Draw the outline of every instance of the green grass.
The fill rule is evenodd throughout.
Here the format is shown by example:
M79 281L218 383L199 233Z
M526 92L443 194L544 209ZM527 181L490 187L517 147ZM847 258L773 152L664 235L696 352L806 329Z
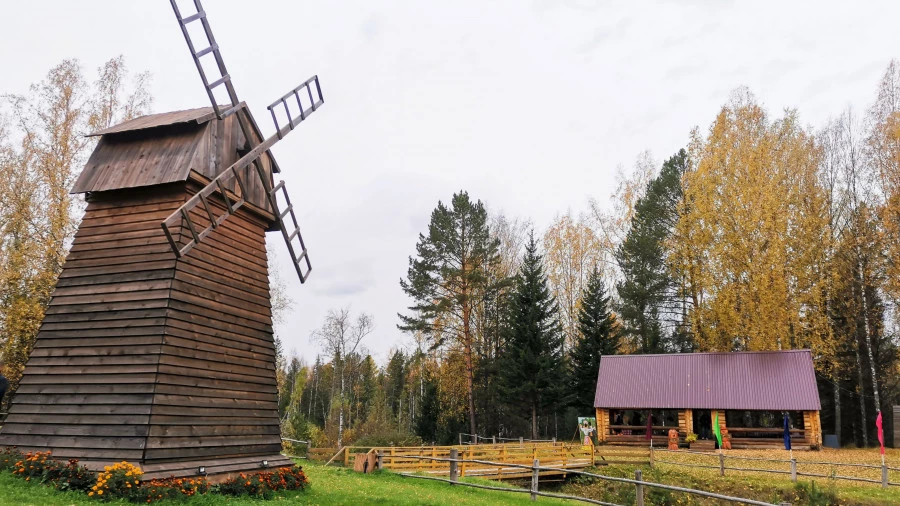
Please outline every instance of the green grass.
M270 501L214 495L199 496L184 500L153 503L163 506L198 506L358 505L362 504L455 506L466 505L510 505L531 503L529 494L486 490L450 485L446 483L405 477L389 472L379 472L363 475L348 469L304 461L302 465L312 484L307 490L287 493ZM740 475L721 477L698 476L687 470L644 466L643 471L645 480L772 502L788 501L797 506L820 503L811 502L787 479L766 476ZM85 505L98 506L104 504L80 493L62 493L45 486L26 482L6 472L0 472L0 506L28 506ZM853 486L838 482L833 485L824 479L816 481L818 489L826 491L832 486L841 505L868 506L900 503L900 489L893 487L886 490L873 486ZM543 490L572 494L624 504L633 504L634 486L589 481L585 480L551 488L542 485ZM648 492L647 504L710 505L719 503L678 493ZM634 477L634 466L610 466L597 469L598 474L626 477ZM538 502L547 505L571 505L579 503L541 497ZM512 486L486 480L466 478L470 482L495 486ZM113 501L105 504L127 504Z
M341 467L326 467L318 463L303 462L304 469L312 485L307 490L287 493L270 501L245 498L233 498L217 495L198 496L182 501L166 501L154 503L163 506L208 506L219 505L238 506L287 505L367 505L371 504L452 506L469 505L514 505L530 503L529 494L486 490L451 485L446 483L405 477L389 472L378 472L364 475ZM32 506L124 504L115 502L107 503L90 499L83 494L58 492L49 487L25 482L7 472L0 472L0 506ZM542 497L539 503L550 505L576 504ZM499 486L496 482L474 479L466 479L471 482Z
M715 476L690 468L667 465L653 468L642 466L643 480L774 503L787 502L797 506L828 504L832 502L817 502L809 498L809 479L800 479L801 484L808 490L801 490L788 478L784 478L779 475L761 475L731 471L721 478L716 470ZM837 498L837 504L845 506L880 506L888 504L900 504L900 488L894 486L884 490L878 486L855 485L845 481L833 481L826 479L815 479L816 489L820 492L833 492ZM633 486L586 480L576 481L561 487L561 492L605 501L629 504L633 499ZM703 505L723 504L712 499L707 499L682 493L665 492L657 490L648 494L648 504ZM596 474L619 477L633 478L635 466L605 466L593 470Z

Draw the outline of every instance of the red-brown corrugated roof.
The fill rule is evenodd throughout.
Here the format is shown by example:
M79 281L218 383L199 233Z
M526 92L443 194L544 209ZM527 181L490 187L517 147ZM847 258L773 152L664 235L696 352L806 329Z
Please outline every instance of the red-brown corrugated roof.
M594 406L600 408L783 410L812 411L821 409L811 354L809 350L786 351L641 355L610 355L601 357Z

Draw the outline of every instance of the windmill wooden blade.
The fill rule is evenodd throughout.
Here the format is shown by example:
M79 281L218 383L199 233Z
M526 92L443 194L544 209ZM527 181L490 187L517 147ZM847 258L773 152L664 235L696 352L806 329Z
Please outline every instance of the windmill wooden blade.
M286 190L284 181L280 181L270 193L270 201L276 210L275 214L293 264L301 282L304 284L311 271L311 266L307 250L304 243L294 211L294 209ZM285 200L285 207L284 211L278 210L277 195L280 189ZM297 240L299 247L299 256L294 246L294 239ZM289 214L292 220L286 223L284 218ZM305 263L305 267L301 264Z
M311 266L292 205L282 182L273 188L270 177L260 162L260 157L274 145L325 103L317 76L313 76L268 106L276 126L276 133L257 145L220 174L162 222L161 226L176 256L184 256L245 203L243 196L247 195L248 179L258 177L267 195L268 211L272 212L286 242L293 262L301 282L306 282ZM187 242L182 246L172 233L172 229L183 225L187 228ZM287 120L284 126L279 125L275 112L276 108L284 110ZM218 207L209 201L216 193L224 204L224 211L219 211ZM283 212L279 207L277 197L279 190L283 194L286 204ZM299 240L299 250L294 247L294 239ZM242 124L247 123L240 113L238 118ZM286 224L285 219L289 214L292 220ZM201 205L199 214L194 211ZM238 109L245 109L239 103ZM201 229L198 224L205 224Z
M198 12L183 18L176 0L170 0L172 7L210 100L216 115L220 120L238 111L240 103L233 86L230 75L227 71L218 46L213 35L205 12L199 0L192 0ZM207 39L203 44L205 47L198 51L187 28L189 24L198 21L200 22ZM220 75L211 82L202 65L200 58L210 53L214 56ZM225 86L231 102L231 107L223 110L214 96L214 89L221 85Z

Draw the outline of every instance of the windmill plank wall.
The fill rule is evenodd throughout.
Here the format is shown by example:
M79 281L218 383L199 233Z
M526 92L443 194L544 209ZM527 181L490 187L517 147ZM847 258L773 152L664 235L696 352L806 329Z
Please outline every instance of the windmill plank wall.
M148 189L94 193L65 264L19 388L0 434L0 445L52 451L57 458L78 458L98 466L123 459L142 466L149 477L196 474L197 465L228 471L258 470L261 459L280 466L289 462L279 455L281 449L264 231L269 223L241 209L183 258L177 260L160 228L160 222L197 190L191 183L175 183Z
M166 253L166 241L159 231L159 220L184 202L183 192L167 190L139 196L123 194L119 197L90 203L68 256L7 419L0 433L0 445L15 445L21 448L51 449L57 458L140 461L148 432L154 392L155 363L163 345L170 284L175 272L175 256Z
M217 458L252 455L267 456L277 455L281 449L274 364L275 357L270 306L264 231L268 224L248 213L237 213L180 260L173 279L166 342L161 351L156 395L150 422L152 428L147 443L145 462L151 464L174 458Z

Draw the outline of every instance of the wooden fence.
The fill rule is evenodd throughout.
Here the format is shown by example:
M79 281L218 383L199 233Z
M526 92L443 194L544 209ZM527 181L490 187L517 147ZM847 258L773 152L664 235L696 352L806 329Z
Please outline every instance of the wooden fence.
M725 453L710 453L681 450L651 449L650 461L652 465L660 463L688 467L718 469L720 476L724 476L726 471L753 472L782 474L791 476L792 481L796 482L798 476L825 478L880 484L884 488L891 486L900 486L900 483L889 481L889 472L900 473L900 468L896 468L882 465L799 460L795 459L770 459L754 457L745 457L729 455ZM874 475L878 475L874 470L879 470L881 475L880 479L849 476L837 474L837 469L842 467L849 468L860 468L872 470ZM682 455L694 455L710 459L710 464L701 464L661 459L658 455L667 453ZM726 461L738 461L751 462L750 464L729 467ZM764 467L747 467L752 466L752 462L774 463L774 466ZM832 472L828 474L821 472L815 472L808 467L825 468L831 468ZM801 469L806 466L806 471Z
M562 472L608 481L635 485L635 506L645 506L645 488L655 488L712 498L719 500L758 506L790 506L789 503L774 504L750 499L723 495L710 492L644 481L640 469L635 469L635 479L613 477L587 472L568 469L559 469L553 466L541 465L540 459L534 459L531 464L513 464L475 459L459 458L458 449L452 449L448 457L410 457L432 462L437 461L448 463L449 477L445 478L408 472L399 475L410 478L435 480L453 484L491 490L519 493L529 493L533 502L539 496L558 498L608 506L625 506L572 495L543 492L539 491L539 476ZM499 487L459 481L465 474L464 470L467 465L472 466L502 466L520 469L518 473L531 478L531 485L529 489ZM386 456L382 452L378 452L378 469L381 467Z
M466 459L496 462L500 465L463 466L461 472L463 476L478 476L494 479L518 479L531 477L519 468L505 464L526 465L537 459L558 470L551 473L565 476L567 469L582 469L596 465L646 465L650 462L648 450L610 447L598 447L546 442L537 442L528 444L465 445L459 446L378 447L347 446L338 450L313 448L309 450L309 459L330 462L338 461L348 468L355 454L382 453L384 467L398 472L413 471L436 475L448 475L450 470L447 461L439 460L449 458L452 451L456 451Z

